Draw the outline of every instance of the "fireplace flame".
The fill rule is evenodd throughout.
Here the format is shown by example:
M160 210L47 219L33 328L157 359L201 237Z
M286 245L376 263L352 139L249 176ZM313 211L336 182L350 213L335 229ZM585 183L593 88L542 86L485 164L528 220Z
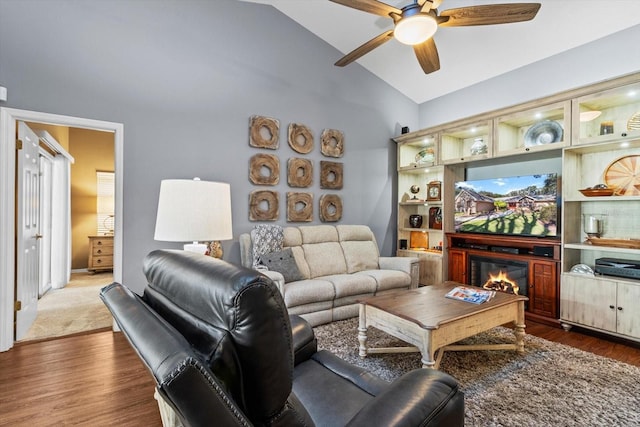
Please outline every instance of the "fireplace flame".
M492 274L494 273L489 273L489 278L482 287L485 289L492 290L501 291L511 293L518 295L519 293L519 287L517 283L513 281L508 277L507 273L501 270L497 275Z

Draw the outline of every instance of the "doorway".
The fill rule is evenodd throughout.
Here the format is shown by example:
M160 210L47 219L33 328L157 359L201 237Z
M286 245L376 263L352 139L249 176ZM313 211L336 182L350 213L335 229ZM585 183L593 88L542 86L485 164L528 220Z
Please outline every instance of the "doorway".
M123 143L123 124L31 111L0 108L0 234L7 236L15 236L15 201L14 197L15 181L15 148L16 122L23 121L85 129L99 130L113 133L114 147L115 201L114 232L113 279L122 282L122 237ZM1 239L0 244L0 351L5 351L11 348L14 342L15 264L16 256L13 239Z

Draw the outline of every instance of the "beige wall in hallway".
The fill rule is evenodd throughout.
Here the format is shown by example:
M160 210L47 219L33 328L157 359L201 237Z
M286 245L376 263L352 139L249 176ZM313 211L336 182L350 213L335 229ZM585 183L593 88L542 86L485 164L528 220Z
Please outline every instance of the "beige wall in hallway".
M112 133L99 131L75 128L69 128L69 151L76 161L71 167L71 212L72 234L72 269L86 269L88 265L88 251L89 247L88 236L96 235L97 229L97 190L96 171L114 171L114 137Z

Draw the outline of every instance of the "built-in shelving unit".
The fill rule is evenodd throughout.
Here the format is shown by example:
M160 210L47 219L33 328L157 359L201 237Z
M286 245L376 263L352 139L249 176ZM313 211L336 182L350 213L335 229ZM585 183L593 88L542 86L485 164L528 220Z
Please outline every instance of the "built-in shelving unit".
M594 269L597 259L606 257L640 261L640 249L623 240L640 238L640 72L544 98L421 130L394 138L398 149L398 255L421 257L421 283L427 285L451 278L452 272L463 267L460 248L448 248L452 241L450 233L454 233L454 183L463 180L466 168L542 159L562 160L561 236L559 257L552 260L558 265L553 283L545 282L546 293L554 286L560 301L548 313L546 307L539 313L566 326L577 325L640 341L640 279L611 276L590 276L570 271L576 264L585 264ZM605 246L599 241L589 241L584 225L586 215L597 217L602 228L600 238L614 239L614 244ZM612 196L586 197L579 190L604 183L616 189ZM427 185L433 181L441 181L441 200L427 200ZM429 212L432 208L440 209L442 224L436 229L428 226ZM423 225L417 228L411 227L409 221L410 215L422 215ZM416 184L420 191L414 196L410 188ZM601 322L604 312L608 313L607 322ZM535 295L541 301L548 301L545 296ZM616 239L621 241L619 246L614 245ZM429 242L421 245L416 241Z

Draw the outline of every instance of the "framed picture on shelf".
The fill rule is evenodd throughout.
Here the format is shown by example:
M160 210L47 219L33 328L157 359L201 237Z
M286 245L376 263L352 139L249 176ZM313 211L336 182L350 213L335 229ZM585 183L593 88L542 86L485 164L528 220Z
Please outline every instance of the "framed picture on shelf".
M441 182L439 181L432 181L427 184L427 201L440 201L441 199Z
M428 225L430 229L434 229L441 230L442 228L442 211L440 207L433 207L429 208L429 225Z

